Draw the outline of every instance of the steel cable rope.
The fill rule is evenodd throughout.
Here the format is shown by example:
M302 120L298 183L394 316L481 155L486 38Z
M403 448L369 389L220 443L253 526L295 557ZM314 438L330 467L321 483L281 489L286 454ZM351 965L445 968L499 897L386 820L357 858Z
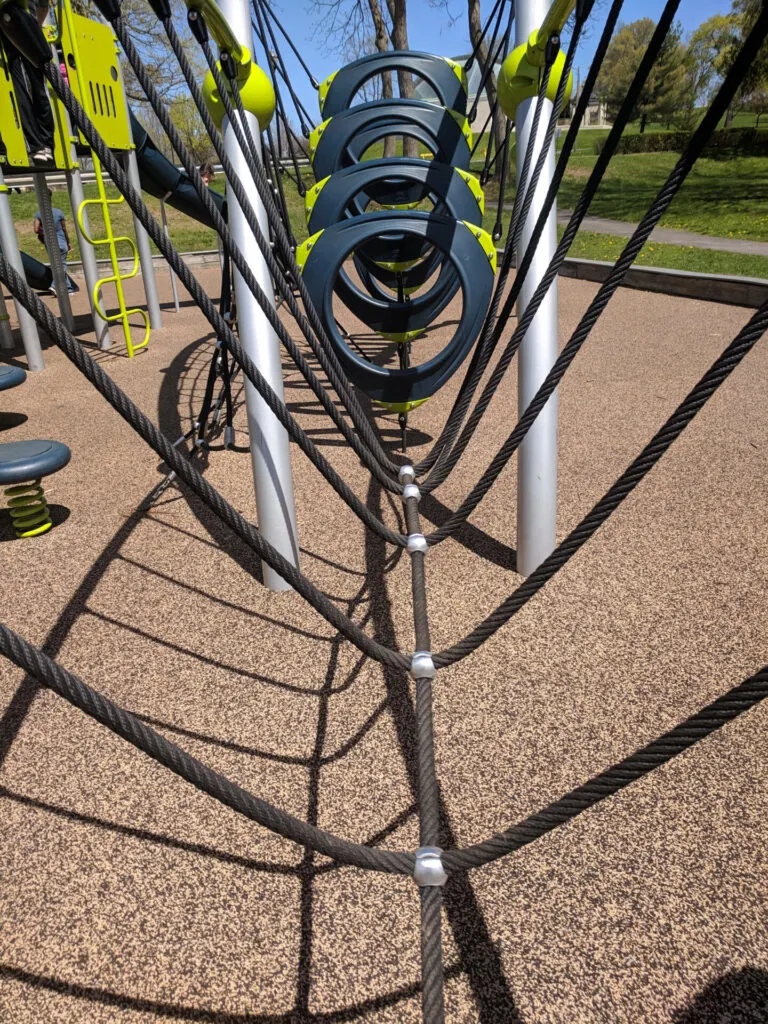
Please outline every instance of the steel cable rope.
M107 147L74 96L55 65L49 64L43 69L75 122L152 239L203 312L212 327L281 424L327 481L362 521L375 532L397 546L404 546L406 539L381 523L360 500L322 454L275 393L233 334L228 324L219 313L167 236L160 228L140 196L130 184L121 166Z
M480 77L475 96L475 100L467 115L470 126L475 120L479 104L479 99L487 81L488 73L488 67L492 67L501 49L501 43L496 43L500 31L503 18L503 4L499 9L491 38L487 46L487 56L484 62L479 59L479 48L476 55L480 69ZM510 5L510 11L509 26L514 19L514 5ZM490 151L490 139L488 149Z
M339 396L360 436L359 441L337 421L337 410L327 410L352 447L370 471L376 474L376 469L366 462L367 454L359 450L361 440L380 464L396 475L398 466L389 459L350 385L312 305L304 304L314 330L309 329L290 288L286 288L283 271L276 273L277 265L274 256L259 227L253 208L233 170L220 136L207 109L195 77L172 22L163 22L167 35L204 124L213 144L228 180L285 301L328 379ZM249 169L255 176L254 181L281 249L304 302L305 291L292 251L269 185L260 163ZM135 49L131 46L137 65L143 68L143 76L157 102L157 107L147 92L158 117L163 110L163 121L173 124L164 105L157 94ZM193 181L198 192L204 187L197 168L191 163ZM396 493L400 490L399 484L377 477L385 488ZM236 118L232 125L244 156L248 158L247 150L237 134L239 126ZM294 350L298 351L287 333L278 331L284 345L286 337ZM207 205L211 201L206 192L201 198ZM245 279L253 276L248 269ZM313 382L301 371L312 387ZM229 102L225 89L224 102ZM325 398L318 396L325 406Z
M439 436L431 450L414 468L420 478L439 462L444 448L450 443L460 427L479 380L493 351L487 351L491 336L490 323L497 308L512 262L514 228L516 224L524 193L529 184L535 188L539 180L529 181L530 165L538 131L538 127L551 69L547 64L540 82L533 120L533 129L530 133L520 177L521 182L516 191L505 248L494 289L494 293L469 365L453 405ZM420 487L427 493L434 489L428 476L420 481Z
M503 7L505 0L497 0L489 15L484 26L482 28L480 36L467 60L463 66L464 72L469 72L472 65L482 44L489 27L495 16L500 5ZM511 1L514 15L514 3Z
M701 408L751 349L768 326L768 301L760 308L633 461L592 509L530 576L493 612L459 642L434 656L434 664L444 667L455 663L474 651L503 625L541 589L544 585L592 536L651 470Z
M68 702L203 792L272 832L342 863L389 874L412 874L416 858L412 853L367 847L347 841L299 819L266 801L256 797L223 775L208 767L134 716L93 689L4 624L0 624L0 653Z
M487 864L536 840L564 824L662 766L755 706L768 697L768 664L753 675L712 702L663 735L519 823L483 842L468 847L443 852L442 859L445 867L453 871L465 871Z
M299 62L309 79L311 85L315 90L319 90L319 83L306 64L301 55L267 2L263 0L262 5L262 9L268 14L283 36Z
M543 147L531 177L530 166L538 134L541 113L550 77L552 55L548 48L545 55L547 59L541 76L531 130L515 195L504 249L492 300L470 363L456 398L439 437L428 454L415 468L420 476L443 462L445 450L454 442L480 380L493 354L501 333L496 331L494 321L513 261L515 244L524 223L521 216L525 198L530 194L529 209L543 169L547 146ZM556 128L559 111L583 22L577 23L571 42L548 125L546 137L550 142ZM429 475L419 484L427 494L444 481ZM517 273L513 287L521 288L526 274ZM593 0L586 11L591 10Z
M228 324L219 313L167 236L160 228L140 196L130 185L122 169L99 135L55 66L51 64L44 69L56 91L92 147L166 259L187 288L220 338L279 421L344 501L368 527L395 545L404 546L404 538L380 522L360 500L332 466L277 396L233 334ZM244 259L230 245L231 238L226 232L222 237L236 264L253 276ZM270 322L294 345L270 303L265 303L265 312L271 311ZM330 403L330 398L321 385L320 389ZM213 210L212 202L206 193L205 197Z
M299 99L293 88L275 33L259 0L254 0L252 5L257 18L259 18L259 23L263 25L272 43L274 56L280 74L290 94L300 124L300 128L303 134L308 136L311 124L313 119ZM269 52L265 40L261 40L265 53Z
M581 348L655 226L679 190L732 99L751 61L749 53L756 54L768 28L768 12L765 27L751 34L696 132L627 244L573 333L513 430L467 497L439 528L426 537L429 545L438 543L455 532L481 502L524 439L532 425ZM517 348L536 312L532 301L518 323L509 347ZM506 369L502 358L487 385L495 387ZM540 286L545 292L550 283L543 278Z
M211 200L187 149L177 132L168 111L155 88L121 21L115 19L113 26L133 68L151 103L152 107L178 154L218 232L233 254L236 263L251 291L260 303L290 355L345 438L367 467L389 491L396 487L388 478L382 479L375 464L367 465L364 451L360 450L361 442L355 435L312 370L269 304L264 305L259 297L261 290L225 222ZM208 115L213 142L227 175L233 178L236 197L249 220L250 227L257 223L253 212L232 169L229 159L221 146L216 146L216 129ZM318 345L304 332L310 345L344 404L345 377L336 375L325 365ZM275 280L282 284L283 276L277 267L271 251L267 248L269 255L267 262ZM368 426L368 434L373 440L378 441L361 409L362 426ZM365 433L360 424L355 425L365 441ZM299 321L299 327L304 331L304 325Z
M230 123L250 171L282 255L289 268L305 307L306 317L301 313L290 288L286 289L280 273L275 279L291 312L324 371L341 399L362 439L380 463L396 475L399 467L389 459L362 408L329 341L324 327L311 302L307 302L306 290L270 187L259 161L251 159L238 119L230 117ZM230 182L231 163L223 147L223 139L214 124L172 20L167 19L163 25L192 97L241 208L273 275L274 257L268 244L264 239L253 209L236 174ZM219 92L225 111L233 112L226 88ZM395 493L401 489L390 482L382 485ZM221 73L215 68L214 79ZM359 455L355 442L351 441L353 447ZM311 331L307 323L307 316L311 324Z
M414 666L415 713L417 732L417 781L420 849L440 847L440 799L435 760L432 681L429 670L420 673ZM442 886L420 883L421 950L422 958L422 1013L425 1024L441 1024L444 1020L443 964L441 926ZM426 580L425 550L410 549L412 605L415 650L422 654L431 651ZM410 538L423 537L418 507L419 497L406 495L404 504L406 531Z
M264 561L277 572L320 614L358 648L376 661L401 669L410 667L410 659L399 652L389 649L369 637L344 615L329 598L277 551L197 470L139 409L100 366L85 351L81 346L0 254L0 278L87 379L155 452L225 524Z
M293 135L287 116L279 83L276 61L263 36L261 40L272 79L278 122L281 118L288 132ZM297 187L300 197L305 197L306 189L301 178L301 174L293 146L289 142L290 157L298 183ZM231 82L236 80L236 73L230 55L226 54L228 64L232 73L227 75ZM259 152L254 147L251 154L255 162L259 159ZM257 20L261 26L261 17L259 9L254 5ZM195 12L200 22L205 25L204 15L200 12ZM221 63L224 68L225 54L221 52ZM290 227L286 225L286 232L290 238L291 233ZM248 127L244 118L240 126ZM253 21L251 17L251 30L253 35ZM295 247L295 239L292 246ZM202 40L197 40L202 44Z
M252 206L223 149L223 141L212 120L173 23L169 21L163 24L196 106L234 193L286 303L320 364L348 412L361 438L381 464L389 467L392 473L396 473L399 466L390 462L348 382L333 350L324 340L327 336L312 306L306 307L315 332L311 331L289 288L284 284L284 272L276 273L277 264L269 246L264 239ZM296 270L294 256L269 184L260 163L249 168L286 262L293 267L293 274L301 295L302 283ZM135 49L131 47L134 59L143 70L142 84L158 116L168 123L172 122ZM350 433L345 435L356 453L365 463L365 455L359 452L360 442ZM232 127L247 161L249 154L238 133L239 126L235 118ZM198 191L203 187L193 163L194 173L190 175ZM379 480L389 490L399 491L399 486L390 481ZM328 411L336 423L337 413ZM223 102L229 101L225 89ZM186 148L176 133L180 146ZM209 201L206 193L202 201ZM175 147L181 159L183 154Z
M418 474L422 475L432 469L438 461L443 461L443 451L450 448L454 443L481 379L492 357L512 308L526 279L536 244L540 238L565 170L578 134L580 119L583 115L590 95L587 86L594 84L624 0L615 0L597 49L561 151L550 188L526 253L529 259L524 258L516 273L510 298L505 304L501 318L497 320L497 313L512 262L515 217L514 204L495 292L480 339L461 387L441 433L430 454L415 467ZM427 476L422 482L425 490L429 493L443 481L438 477ZM536 136L532 132L528 142ZM515 199L521 189L517 187Z
M435 472L429 479L428 489L434 489L450 474L468 445L492 399L564 259L598 187L623 130L632 113L636 98L639 94L661 48L680 0L669 0L673 10L668 10L658 24L656 33L652 39L600 156L547 269L529 302L489 379L458 440L449 454L445 455L439 474ZM534 245L539 240L565 169L566 161L560 160L543 209L496 325L485 359L489 360L497 345L532 262L535 251ZM478 385L481 372L479 366L473 384L473 391Z

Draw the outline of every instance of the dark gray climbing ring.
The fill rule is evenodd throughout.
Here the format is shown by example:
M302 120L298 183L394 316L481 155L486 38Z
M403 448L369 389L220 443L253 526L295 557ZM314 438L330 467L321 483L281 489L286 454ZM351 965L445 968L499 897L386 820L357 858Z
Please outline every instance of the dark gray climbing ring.
M467 98L466 89L451 66L444 58L423 52L394 50L365 56L345 66L335 74L321 103L321 112L325 119L349 108L362 85L376 75L388 71L409 71L427 82L434 92L439 104L462 114L466 114Z
M459 367L470 351L480 331L492 294L494 273L487 254L469 227L452 219L419 212L395 213L386 211L344 221L326 229L313 244L303 268L304 280L311 298L322 317L332 343L350 379L374 400L389 403L402 403L431 397ZM463 308L460 322L452 339L437 355L423 364L404 370L396 370L378 366L361 357L346 344L336 323L333 310L334 289L340 269L350 253L370 239L388 229L408 232L424 239L443 252L458 278L463 294Z

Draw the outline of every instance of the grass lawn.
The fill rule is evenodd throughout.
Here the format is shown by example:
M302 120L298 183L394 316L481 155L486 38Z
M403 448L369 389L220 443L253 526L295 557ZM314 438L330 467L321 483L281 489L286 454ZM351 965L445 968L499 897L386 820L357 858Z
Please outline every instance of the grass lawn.
M699 160L660 223L664 226L724 237L768 240L768 157L749 157L734 160ZM640 219L678 158L674 153L621 155L614 157L589 211L591 215L634 222ZM768 258L653 243L642 250L638 263L695 271L761 277L768 277ZM33 191L9 196L20 247L45 263L48 257L32 231L32 221L38 205ZM169 230L176 247L183 252L216 248L215 233L167 206ZM558 201L561 208L573 208L596 161L594 154L574 154L561 186ZM594 259L615 259L623 240L612 236L580 232L571 251L571 256ZM283 178L287 202L297 242L307 237L303 202L290 178ZM110 208L115 233L133 236L132 216L125 202ZM65 212L73 247L72 260L80 259L66 191L56 190L52 202ZM487 185L485 229L492 230L496 216L497 186L492 182ZM89 212L93 234L100 236L103 230L100 216L92 207ZM160 201L145 194L144 198L156 218L160 219ZM96 197L95 185L86 185L86 197ZM504 202L514 201L514 187L509 187ZM109 197L118 197L117 189L109 185ZM314 179L307 172L304 184L311 185ZM580 132L580 136L594 136L595 131ZM505 211L503 224L505 232L509 214ZM96 252L98 256L106 255L106 248Z
M20 248L42 262L48 263L47 253L33 232L33 218L38 209L35 191L20 193L11 193L9 198ZM166 206L169 232L174 243L180 251L193 251L216 248L216 232ZM66 189L54 189L52 199L53 206L60 208L65 215L68 232L73 249L69 259L79 260L80 256L73 216ZM122 202L118 205L110 206L110 215L115 234L134 237L132 214L126 203ZM96 238L103 237L104 224L97 207L88 207L88 213L92 235ZM144 193L143 197L156 219L160 222L160 201ZM86 198L97 198L96 184L85 184L84 189ZM96 251L97 258L105 258L109 255L106 247L97 246ZM118 246L119 255L130 256L129 247L124 243ZM109 185L107 191L109 198L117 198L119 193L115 186ZM152 242L153 252L157 250Z

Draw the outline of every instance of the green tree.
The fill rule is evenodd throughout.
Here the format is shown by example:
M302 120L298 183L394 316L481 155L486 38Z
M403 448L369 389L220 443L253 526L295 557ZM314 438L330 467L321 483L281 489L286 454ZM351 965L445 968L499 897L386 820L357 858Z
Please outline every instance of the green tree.
M689 79L685 63L685 48L682 43L682 32L678 25L668 33L657 59L637 99L632 117L640 120L640 132L644 131L648 121L654 118L671 124L681 110L692 105ZM627 94L631 82L640 64L655 29L655 24L651 18L643 18L619 27L608 49L596 86L596 96L606 101L609 117L614 117Z

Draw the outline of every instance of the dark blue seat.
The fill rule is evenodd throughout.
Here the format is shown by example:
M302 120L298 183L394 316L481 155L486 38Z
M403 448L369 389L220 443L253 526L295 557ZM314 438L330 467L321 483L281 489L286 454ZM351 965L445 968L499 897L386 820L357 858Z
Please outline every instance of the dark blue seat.
M48 440L31 440L4 443L0 444L0 485L11 485L39 479L55 472L64 467L70 460L71 455L69 447L59 442Z
M3 365L0 368L0 390L6 390L23 384L26 379L26 372L19 367Z
M5 494L8 499L8 507L15 531L19 538L27 538L40 535L51 529L52 521L40 479L64 467L71 459L70 449L62 443L48 440L31 440L0 444L0 485L6 485Z

